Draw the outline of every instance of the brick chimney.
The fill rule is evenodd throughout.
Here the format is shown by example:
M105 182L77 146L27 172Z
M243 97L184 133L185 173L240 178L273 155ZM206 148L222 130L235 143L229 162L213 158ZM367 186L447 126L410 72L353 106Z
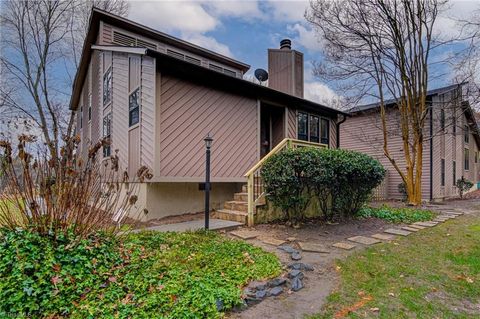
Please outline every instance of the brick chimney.
M269 78L268 87L299 97L303 98L304 94L304 82L303 69L304 65L303 60L303 53L291 49L291 40L287 39L281 40L279 49L268 49L268 68Z

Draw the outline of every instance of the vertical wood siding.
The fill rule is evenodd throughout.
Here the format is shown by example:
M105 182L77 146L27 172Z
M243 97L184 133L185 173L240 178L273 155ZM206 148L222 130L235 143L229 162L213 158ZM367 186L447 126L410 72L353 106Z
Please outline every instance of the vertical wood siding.
M141 164L153 169L154 165L154 150L156 146L155 143L155 96L156 92L155 71L155 60L150 57L142 57L141 80L141 155Z
M336 148L337 146L337 133L336 120L334 119L330 119L330 125L329 130L330 128L329 135L329 147L332 148Z
M121 53L113 53L112 72L113 79L112 122L112 150L114 151L118 149L118 155L120 159L121 168L125 170L128 166L128 87L128 55Z
M140 152L140 126L138 126L128 131L128 171L130 178L133 178L141 165L140 160L141 157Z
M98 51L94 51L92 55L92 93L92 121L91 126L92 130L91 135L93 142L97 142L101 138L103 134L102 129L102 123L101 102L102 104L101 95L101 88L100 86L102 82L101 78L102 78L100 65L100 61L99 57L100 53Z
M205 154L204 137L209 133L213 136L212 155L212 178L230 177L241 177L257 162L259 152L257 145L257 101L252 99L212 89L202 85L191 83L162 73L161 80L161 108L160 123L155 124L160 128L160 170L161 176L188 177L203 177L205 165L204 160Z
M268 52L268 63L269 81L268 85L270 88L290 94L294 94L294 57L293 55L294 51L288 50L269 49Z
M100 45L112 44L112 26L106 23L102 22L101 32L99 42Z

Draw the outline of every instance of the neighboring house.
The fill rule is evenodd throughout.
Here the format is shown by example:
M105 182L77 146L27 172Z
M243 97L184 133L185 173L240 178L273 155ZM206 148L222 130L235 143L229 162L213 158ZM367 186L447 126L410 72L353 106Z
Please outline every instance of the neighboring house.
M242 79L251 66L109 13L94 9L73 88L70 108L78 111L76 129L81 138L80 152L85 156L89 146L103 137L110 137L112 145L103 149L103 156L107 157L117 149L121 164L132 175L143 165L151 169L154 178L141 185L140 201L149 211L148 219L203 210L203 192L199 190L199 183L204 181L205 169L205 148L204 139L209 133L213 138L211 172L212 187L211 200L213 208L220 208L235 195L236 201L225 206L240 210L246 195L240 191L246 180L244 174L275 146L285 138L300 139L337 148L338 124L346 114L303 98L303 54L290 48L290 40L282 41L281 49L268 49L269 87Z
M438 200L458 196L458 190L454 182L463 176L476 184L479 180L480 167L479 160L480 138L479 131L473 112L467 101L462 100L462 85L454 85L427 92L427 103L432 106L427 118L424 137L422 187L422 199L427 200ZM341 147L366 153L378 159L387 170L386 189L387 197L398 199L403 198L397 187L402 181L400 176L385 156L383 150L383 134L378 104L371 104L353 108L350 112L351 117L340 127ZM390 101L387 105L388 147L389 151L401 168L405 169L405 162L397 109L392 107L394 103Z

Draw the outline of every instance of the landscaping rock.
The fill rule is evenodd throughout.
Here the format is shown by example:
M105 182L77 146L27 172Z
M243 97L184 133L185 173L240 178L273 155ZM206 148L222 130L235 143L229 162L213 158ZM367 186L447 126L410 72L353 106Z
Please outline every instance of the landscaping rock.
M295 269L292 270L288 273L288 277L291 279L299 277L297 278L302 279L304 278L304 275L302 271Z
M256 299L260 299L260 300L265 298L267 295L267 291L265 290L258 290L255 295Z
M239 305L234 306L231 310L233 312L241 312L247 309L248 308L248 304L244 301Z
M269 287L277 287L285 284L286 283L286 279L281 277L277 277L279 278L275 278L269 281L267 285Z
M263 237L259 239L263 242L263 243L275 246L279 246L284 244L286 242L283 240L278 239L271 237Z
M246 230L236 230L238 231L234 231L230 232L230 234L245 240L252 239L256 238L260 233L256 231Z
M372 237L377 239L389 241L395 239L395 236L390 234L384 234L378 233L371 236Z
M304 270L309 271L313 271L314 269L314 267L312 265L304 263L300 263L296 262L298 263L291 263L286 266L290 269Z
M412 224L415 225L427 227L432 227L438 224L435 222L416 222Z
M282 250L290 254L295 253L293 252L298 252L298 250L297 250L292 247L288 245L282 245L278 247L276 247L280 250Z
M222 311L223 307L224 309L224 304L222 300L218 299L216 301L217 312L218 310L219 312Z
M245 299L254 297L255 295L255 294L254 290L251 289L247 287L243 290L243 294L246 298Z
M266 289L267 284L266 282L254 281L248 285L248 288L255 290L255 291L262 290Z
M415 225L411 224L411 225L408 226L414 228L421 230L427 228L423 226Z
M281 287L275 287L271 289L268 292L268 294L272 296L276 296L280 295L283 291L283 288Z
M297 291L301 290L304 286L303 283L300 278L296 277L292 280L291 285L291 290L293 291Z
M302 256L301 255L297 250L295 253L294 251L291 255L291 259L293 260L297 260L295 261L301 260Z
M407 226L402 227L403 230L406 230L412 232L417 232L421 229L418 229L413 227Z

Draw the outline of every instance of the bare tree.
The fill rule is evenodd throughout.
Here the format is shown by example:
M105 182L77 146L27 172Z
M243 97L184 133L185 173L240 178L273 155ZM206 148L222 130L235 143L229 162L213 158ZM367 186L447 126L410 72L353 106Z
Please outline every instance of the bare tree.
M41 0L37 1L3 1L0 19L2 29L0 62L1 66L0 104L3 126L8 127L5 123L11 123L17 121L27 121L40 129L42 137L52 159L58 159L63 142L70 139L73 133L75 113L67 108L73 76L79 57L78 47L82 45L87 29L92 6L97 5L106 10L112 10L116 13L126 14L128 7L124 1L116 0L101 1L83 0Z
M315 65L315 73L328 79L346 83L349 89L355 91L357 99L367 96L378 99L383 135L383 152L405 183L409 203L417 205L421 203L421 185L425 123L430 109L427 103L427 89L430 77L430 64L431 54L436 45L433 31L439 12L446 2L442 0L400 0L396 1L380 0L350 0L339 1L320 0L311 2L310 9L306 15L307 20L314 26L324 39L324 60ZM402 168L392 154L389 143L389 128L387 106L389 99L395 102L393 106L399 117L398 128L403 144L403 153L406 165Z

